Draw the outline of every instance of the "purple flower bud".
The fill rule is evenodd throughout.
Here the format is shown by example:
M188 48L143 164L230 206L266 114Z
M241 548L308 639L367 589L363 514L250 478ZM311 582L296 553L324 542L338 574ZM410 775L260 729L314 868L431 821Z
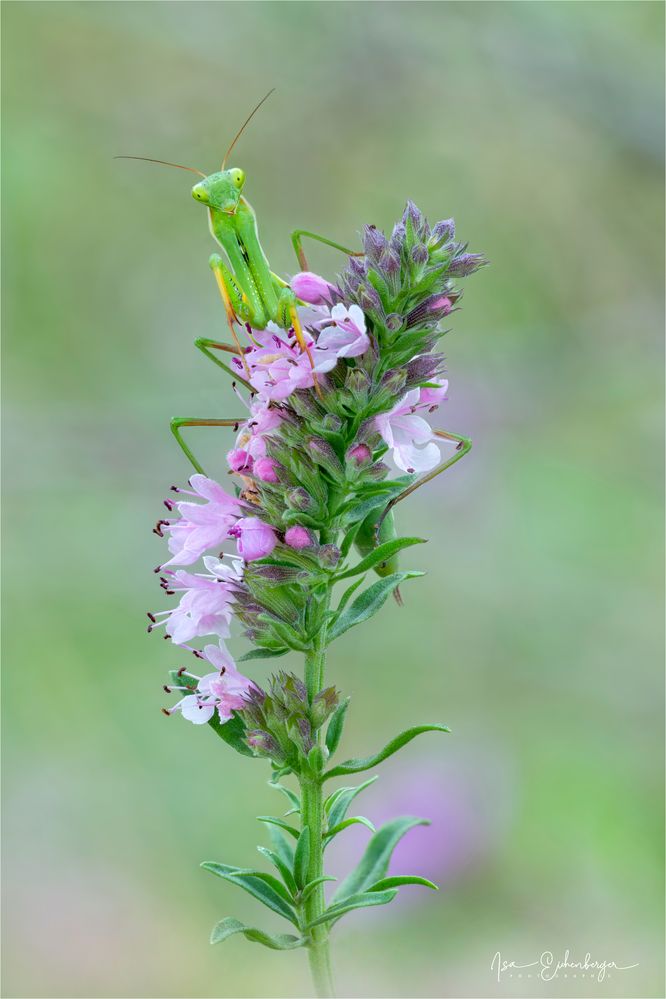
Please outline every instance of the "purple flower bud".
M249 746L256 754L269 757L277 762L284 762L285 758L277 742L272 735L262 730L257 729L246 732L246 741Z
M403 247L406 235L406 230L405 226L401 221L394 226L390 242L391 249L396 253L399 259Z
M316 305L328 304L331 300L331 292L334 287L323 278L309 271L306 271L295 274L290 283L291 288L298 298L305 302Z
M402 218L403 223L406 227L408 220L416 231L421 223L423 218L421 213L414 203L410 200L408 200Z
M386 318L385 323L386 327L392 332L397 332L401 330L404 324L403 317L396 313L392 313Z
M352 257L349 261L348 269L349 273L359 278L365 278L367 274L367 266L362 258Z
M300 549L312 546L313 539L308 530L302 526L295 525L287 529L285 536L285 540L286 544L295 549Z
M449 267L449 274L457 276L467 276L471 274L487 262L483 254L463 253L452 261Z
M286 496L287 503L291 509L302 511L311 510L315 504L313 499L307 491L302 487L297 487L289 492Z
M319 561L323 565L330 568L334 568L339 562L341 554L340 550L334 544L322 545L318 552Z
M346 455L347 461L352 462L358 467L362 467L370 463L372 459L372 453L369 447L363 443L357 443L348 450Z
M363 241L364 247L366 254L370 260L377 263L388 245L388 242L384 234L373 225L364 226Z
M432 230L430 241L431 246L438 247L452 239L455 235L455 221L452 219L443 220L435 224Z
M332 447L327 441L322 438L311 438L308 443L308 447L311 455L315 462L325 468L333 477L341 477L343 470L340 460Z
M411 257L414 262L418 264L423 264L427 262L429 256L427 247L422 244L416 244L411 251Z
M273 459L267 456L258 458L254 463L253 470L254 475L261 480L268 483L277 483L279 480L275 470L279 467L278 463Z
M371 311L382 312L382 307L381 300L377 292L373 286L369 284L362 284L357 291L357 296L359 304L364 311Z

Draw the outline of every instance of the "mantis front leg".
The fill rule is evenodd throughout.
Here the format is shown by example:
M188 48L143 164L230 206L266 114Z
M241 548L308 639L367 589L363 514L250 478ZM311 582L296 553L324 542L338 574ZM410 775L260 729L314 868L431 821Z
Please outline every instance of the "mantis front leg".
M204 426L214 426L233 427L237 430L239 426L243 421L242 418L236 420L232 419L216 419L196 418L176 417L171 419L170 426L172 432L180 447L197 472L201 474L205 474L204 469L182 437L181 428L185 427Z
M294 230L291 235L291 239L293 247L302 270L306 271L310 269L302 247L302 237L307 237L338 250L349 256L365 256L364 251L353 251L330 239L306 230Z
M378 544L380 531L383 522L395 505L413 493L422 486L431 481L441 473L449 468L469 452L472 446L472 441L468 438L445 431L436 429L432 432L441 439L457 442L457 446L453 456L444 461L418 480L409 486L389 502L380 517L375 528L375 534L376 544Z

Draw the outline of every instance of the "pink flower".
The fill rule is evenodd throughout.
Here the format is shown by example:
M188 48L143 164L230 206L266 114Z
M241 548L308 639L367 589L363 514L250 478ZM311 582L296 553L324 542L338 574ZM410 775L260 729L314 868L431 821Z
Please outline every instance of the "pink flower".
M427 408L431 403L421 400L421 389L412 389L389 411L375 417L375 426L392 452L394 461L399 468L407 472L425 472L435 467L440 459L440 448L435 444L432 429L425 419L415 414L418 409ZM439 390L424 390L439 392Z
M285 540L286 544L295 549L301 549L309 546L313 544L313 540L308 530L300 525L295 525L288 528L285 534Z
M367 334L364 313L358 305L353 304L347 308L343 303L339 303L332 307L330 321L326 320L326 325L319 323L322 328L316 343L316 354L318 359L317 370L330 370L339 357L353 357L361 355L366 352L370 344ZM321 366L326 354L334 361L326 368Z
M253 460L247 451L241 448L237 448L227 452L227 461L230 469L234 472L249 472L252 470Z
M217 558L207 557L203 560L210 574L192 574L182 570L172 571L168 569L160 584L169 595L178 592L184 593L177 607L149 615L152 622L150 630L162 624L174 643L181 645L196 637L215 634L222 638L229 637L233 600L243 573L243 565L238 559L225 564Z
M163 565L189 565L195 562L204 552L221 544L245 504L227 494L219 484L203 475L195 473L190 480L193 491L179 490L179 492L204 499L204 504L180 501L170 505L178 510L180 521L161 521L160 529L169 532L168 547L173 557Z
M278 401L288 397L294 390L314 387L314 377L312 365L306 352L302 351L295 337L277 329L271 331L270 326L264 331L253 331L253 338L261 345L251 347L244 356L250 373L249 381L265 400ZM314 347L314 340L307 334L303 334L309 350ZM243 363L235 357L232 362L240 370Z
M216 710L222 723L231 719L233 711L244 706L244 695L253 687L252 682L238 671L233 660L223 646L207 645L203 651L203 657L217 670L200 678L188 673L183 674L189 678L198 679L196 691L187 694L166 713L171 714L179 710L185 718L195 724L203 724L211 720ZM178 689L188 690L189 687L173 687L169 690Z
M335 289L330 283L320 276L308 271L304 271L295 275L290 282L290 286L294 293L303 301L315 305L322 305L329 304L331 299L331 291Z
M246 562L265 557L272 552L277 542L277 538L273 527L256 517L246 517L238 520L234 526L228 532L230 536L237 538L238 552Z

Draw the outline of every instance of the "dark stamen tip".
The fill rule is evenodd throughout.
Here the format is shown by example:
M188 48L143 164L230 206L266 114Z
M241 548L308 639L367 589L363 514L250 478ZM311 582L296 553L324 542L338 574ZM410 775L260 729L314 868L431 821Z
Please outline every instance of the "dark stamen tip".
M169 694L172 693L172 688L165 684L164 686L163 684L163 690L167 693Z
M166 716L168 717L171 715L171 711L165 708L161 708L161 712Z
M150 612L146 612L148 617L151 622L156 623L156 619L154 615Z

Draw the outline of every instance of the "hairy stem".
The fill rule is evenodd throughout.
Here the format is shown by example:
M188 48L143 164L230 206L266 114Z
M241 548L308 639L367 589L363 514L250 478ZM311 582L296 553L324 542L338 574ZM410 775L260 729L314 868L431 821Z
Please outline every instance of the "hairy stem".
M321 778L302 775L301 779L302 807L302 826L310 828L310 854L308 882L323 875L323 792ZM310 929L309 959L312 976L317 996L321 999L334 996L334 992L327 925L320 925ZM322 689L324 681L326 629L324 624L317 638L313 650L306 655L305 670L305 681L310 701ZM305 903L305 916L308 923L322 914L325 908L324 887L322 883L314 890ZM318 732L317 741L321 740Z

